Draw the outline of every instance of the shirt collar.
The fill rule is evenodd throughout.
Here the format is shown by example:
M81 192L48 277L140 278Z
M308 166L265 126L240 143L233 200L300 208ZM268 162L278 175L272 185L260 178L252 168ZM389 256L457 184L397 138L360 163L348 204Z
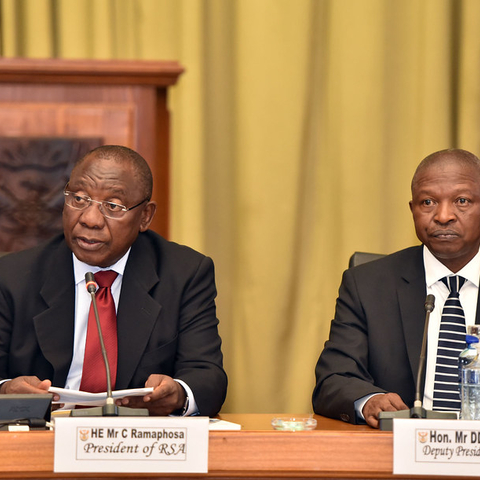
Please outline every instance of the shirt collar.
M447 276L458 275L463 277L472 283L478 288L480 281L479 277L480 275L480 252L476 254L474 258L459 271L454 273L438 260L433 255L425 245L423 249L423 254L427 287L430 287L442 278Z
M129 248L127 252L114 264L107 268L103 268L96 266L89 265L77 259L77 258L72 252L75 283L77 286L80 282L85 281L85 274L88 272L96 273L103 270L112 270L116 272L120 275L123 275L128 258L131 248Z

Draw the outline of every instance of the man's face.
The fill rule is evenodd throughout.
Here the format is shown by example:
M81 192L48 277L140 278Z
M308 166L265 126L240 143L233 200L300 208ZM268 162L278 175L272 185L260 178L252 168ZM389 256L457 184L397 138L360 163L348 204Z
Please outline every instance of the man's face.
M93 266L107 267L112 265L122 257L135 240L139 233L148 229L155 211L155 202L146 202L133 210L126 212L122 218L116 219L106 218L100 210L99 204L93 203L84 210L77 210L65 205L63 211L63 225L65 237L68 246L79 260ZM117 162L111 159L97 159L94 155L84 160L72 173L68 186L69 191L88 196L95 200L112 202L123 205L128 208L144 200L144 193L140 187L140 183L131 164L127 162Z
M477 169L470 165L452 161L434 163L420 171L413 187L410 205L415 225L416 233L420 241L427 246L434 256L452 271L456 272L469 262L478 252L480 243L480 175Z

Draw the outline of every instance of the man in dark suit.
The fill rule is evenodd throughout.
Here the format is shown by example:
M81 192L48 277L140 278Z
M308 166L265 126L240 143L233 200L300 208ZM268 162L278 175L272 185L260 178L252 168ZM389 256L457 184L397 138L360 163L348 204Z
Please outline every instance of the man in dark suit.
M154 415L189 414L215 415L221 409L226 393L227 379L222 364L221 341L218 334L215 301L216 292L212 260L188 248L169 242L148 229L156 209L155 202L150 201L153 183L149 166L138 153L121 146L104 146L91 151L75 165L65 191L65 205L63 215L64 234L39 247L5 256L0 261L0 379L5 379L0 388L0 393L45 393L51 385L79 389L82 376L90 298L85 287L85 273L109 269L118 274L111 288L117 312L118 359L116 368L115 389L154 387L153 392L143 397L128 397L117 403L138 408L145 407Z
M429 324L429 336L424 396L424 405L431 408L435 373L435 362L441 312L449 291L440 279L457 274L465 278L465 284L460 291L460 300L465 311L466 325L479 323L478 292L480 269L480 161L472 153L457 149L437 152L425 158L417 168L412 181L412 198L410 205L417 235L423 245L409 248L375 261L348 270L344 273L329 338L317 363L316 372L317 383L313 395L313 406L316 413L354 423L366 422L373 427L378 427L378 412L403 410L413 406L425 316L424 304L427 294L435 294L436 305Z

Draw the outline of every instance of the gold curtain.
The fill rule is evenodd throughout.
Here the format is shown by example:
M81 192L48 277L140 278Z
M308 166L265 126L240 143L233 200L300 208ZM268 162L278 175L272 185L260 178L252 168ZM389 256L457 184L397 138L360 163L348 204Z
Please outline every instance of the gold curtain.
M172 207L172 240L190 245L213 257L217 270L219 315L230 388L224 411L249 412L309 412L315 362L327 336L341 274L353 250L387 253L416 243L408 206L410 180L416 165L426 154L448 147L463 147L480 155L480 31L480 1L469 0L1 0L1 55L32 57L176 59L187 69L170 97L173 124Z

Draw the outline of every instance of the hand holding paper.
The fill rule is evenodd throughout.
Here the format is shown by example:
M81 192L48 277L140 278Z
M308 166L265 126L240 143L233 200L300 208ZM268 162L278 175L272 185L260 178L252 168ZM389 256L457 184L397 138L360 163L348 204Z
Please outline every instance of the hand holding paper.
M107 394L106 392L96 393L91 393L82 391L66 389L57 387L50 387L49 392L59 395L60 397L59 401L54 401L55 404L61 404L93 406L104 406ZM148 387L144 388L128 389L113 391L112 394L114 399L119 399L130 396L138 396L142 397L147 394L152 392L154 388Z

